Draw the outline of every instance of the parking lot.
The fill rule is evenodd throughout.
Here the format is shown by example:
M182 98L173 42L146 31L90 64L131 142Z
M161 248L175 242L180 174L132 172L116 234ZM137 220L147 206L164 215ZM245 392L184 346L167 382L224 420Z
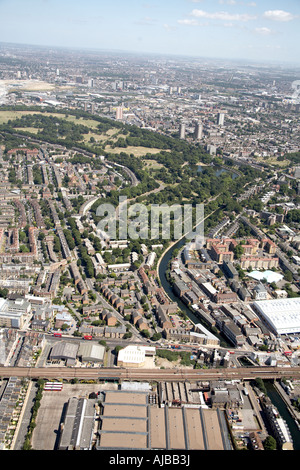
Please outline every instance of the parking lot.
M62 391L43 391L43 395L37 417L36 426L33 433L32 442L32 448L35 450L54 450L59 436L59 431L64 409L68 402L69 398L74 397L88 397L90 393L109 388L110 390L118 385L108 384L101 385L97 384L64 384Z

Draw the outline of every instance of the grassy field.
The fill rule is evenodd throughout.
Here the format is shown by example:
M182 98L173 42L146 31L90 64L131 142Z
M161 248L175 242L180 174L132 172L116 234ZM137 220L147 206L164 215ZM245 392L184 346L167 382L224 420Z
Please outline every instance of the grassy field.
M154 160L150 160L146 159L148 160L144 160L145 166L150 168L153 169L159 169L164 166L162 165L164 164L161 164L157 162Z
M42 130L38 128L29 127L27 128L16 128L17 133L19 131L29 132L35 134L37 134L39 130Z
M25 115L39 114L43 114L45 116L55 116L62 119L66 119L68 121L75 122L79 124L82 124L92 129L96 129L99 123L97 121L90 119L86 119L82 118L76 119L76 117L72 115L56 113L41 112L35 111L0 111L0 124L6 123L10 120L18 119Z
M161 152L161 149L144 147L139 147L129 146L125 148L120 147L112 148L110 146L106 146L105 151L109 152L110 153L119 153L124 152L128 154L132 154L136 157L141 157L147 154L148 153L155 154Z
M23 116L24 115L34 114L34 112L30 111L0 111L0 124L6 123L10 120L14 120L19 118Z
M114 141L117 139L116 135L120 132L119 129L109 129L106 133L98 134L97 131L98 121L91 119L80 118L78 119L74 116L67 113L63 114L59 113L44 112L32 111L0 111L0 125L6 123L10 120L12 121L19 118L23 116L35 114L41 114L44 116L54 116L79 125L83 125L90 128L89 133L83 135L84 137L83 141L87 144L92 136L96 141L105 142L106 140L110 140ZM25 128L15 128L20 130L29 132L35 134L38 132L38 128L29 127Z
M120 131L115 129L111 129L105 133L99 134L91 131L87 134L84 134L84 141L88 143L89 142L91 137L92 137L97 141L101 143L102 143L108 140L113 141L117 139L112 136L114 136ZM86 125L86 121L82 121L82 124Z
M3 80L0 82L9 87L8 93L19 92L17 91L28 92L48 92L46 91L53 92L54 90L61 91L76 89L76 85L60 85L39 80Z
M272 157L266 158L260 157L255 160L259 163L266 163L278 166L283 168L289 165L290 163L290 161L288 160L278 161L277 157Z

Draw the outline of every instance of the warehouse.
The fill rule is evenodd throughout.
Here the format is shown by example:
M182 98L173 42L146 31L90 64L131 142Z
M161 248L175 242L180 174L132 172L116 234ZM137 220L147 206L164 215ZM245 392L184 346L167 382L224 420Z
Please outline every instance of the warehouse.
M66 365L74 365L76 361L77 353L79 346L75 343L59 342L55 344L51 350L50 355L50 360L53 361L62 361L60 360L66 361Z
M59 450L91 450L96 412L95 406L96 402L93 400L82 398L74 398L69 399L65 416L61 429L62 430L60 439Z
M117 365L121 367L144 367L148 357L153 359L150 362L152 363L156 352L156 348L148 346L138 346L130 345L120 350L118 354Z
M78 352L78 356L81 360L83 362L92 362L103 363L105 350L105 347L99 344L95 344L90 342L86 342L86 343L81 342L79 348Z
M292 334L300 332L300 298L275 299L273 300L257 301L252 304L254 310L260 317L267 326L275 335Z
M103 411L101 417L99 435L99 442L96 450L113 449L145 449L149 448L148 427L148 392L110 391L105 393L105 400L103 404Z
M99 439L97 443L97 450L128 449L187 450L231 450L231 445L223 412L218 409L214 410L200 407L165 407L159 408L148 404L148 393L140 391L116 391L107 391L102 406L102 413L100 417L100 427L98 433Z

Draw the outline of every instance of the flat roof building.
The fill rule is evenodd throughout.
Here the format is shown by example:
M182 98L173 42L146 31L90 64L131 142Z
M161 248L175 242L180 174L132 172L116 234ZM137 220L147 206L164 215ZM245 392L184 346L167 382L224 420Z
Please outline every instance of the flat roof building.
M148 392L108 391L105 394L105 400L103 404L103 411L100 417L101 421L99 433L99 441L97 446L97 450L112 449L145 449L149 448L148 428Z
M284 299L276 299L260 301L255 301L253 304L253 309L272 332L277 335L288 334L292 334L300 332L300 298L288 298Z
M95 344L91 342L81 342L79 348L77 355L84 362L103 362L104 359L105 347L99 344Z
M119 449L128 450L132 449L183 450L231 450L230 444L227 434L224 413L218 409L213 410L202 408L178 407L174 408L149 406L148 393L140 391L134 392L117 390L106 392L103 404L103 411L100 417L99 439L97 443L97 450Z
M9 300L2 298L0 300L0 326L3 326L15 328L22 328L25 319L31 311L31 303L23 299Z
M60 341L54 345L50 353L50 360L54 361L57 360L64 360L69 364L74 364L76 360L78 349L79 348L78 344L65 342L64 341Z
M130 345L120 350L118 354L117 365L122 367L141 367L145 364L146 356L154 356L156 351L156 347L150 347L138 346Z
M95 400L83 398L77 398L73 397L69 399L62 429L59 446L59 450L91 450L92 446L92 442L95 423L95 416L96 412L95 405Z

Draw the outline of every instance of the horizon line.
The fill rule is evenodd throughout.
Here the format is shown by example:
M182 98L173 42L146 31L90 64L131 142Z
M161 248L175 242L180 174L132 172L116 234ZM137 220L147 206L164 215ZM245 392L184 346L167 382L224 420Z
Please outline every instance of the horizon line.
M15 46L46 48L50 48L60 50L64 50L88 52L89 51L116 54L125 54L132 55L164 57L199 60L211 60L233 62L239 62L261 65L267 66L268 65L280 65L286 67L288 66L293 67L300 67L300 62L296 62L277 60L279 61L269 60L266 64L266 59L261 59L230 57L201 56L185 54L177 54L169 52L168 53L143 51L139 51L116 49L105 49L88 46L73 46L42 44L33 44L17 42L12 42L0 41L0 45Z

